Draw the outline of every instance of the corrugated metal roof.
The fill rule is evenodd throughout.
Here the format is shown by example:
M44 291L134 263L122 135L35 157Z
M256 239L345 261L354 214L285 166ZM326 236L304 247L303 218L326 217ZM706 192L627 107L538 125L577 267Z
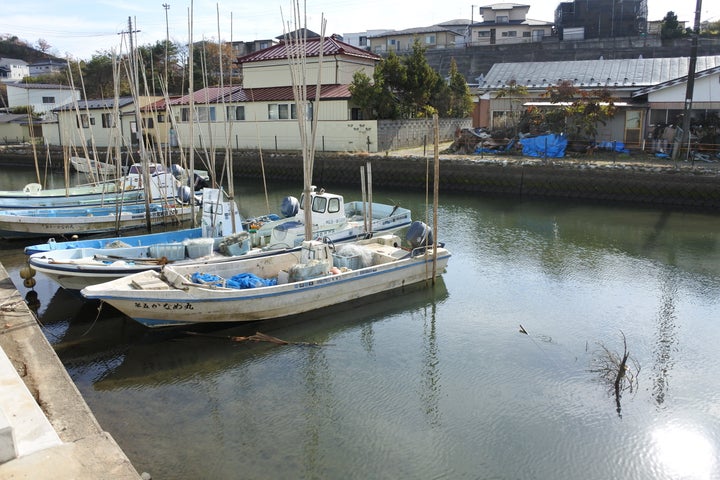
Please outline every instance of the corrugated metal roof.
M60 90L79 90L68 85L54 84L32 83L9 83L5 85L30 90L43 90L47 89Z
M323 56L343 55L375 60L377 61L382 60L380 56L365 50L343 42L333 37L325 37L323 44ZM261 61L288 59L287 43L284 42L270 47L238 58L236 62L240 64ZM306 57L317 57L320 53L320 38L308 38L306 44Z
M80 111L86 110L103 109L105 110L114 108L114 99L92 99L90 100L81 100L77 102L77 106ZM120 97L118 101L119 106L123 107L127 105L133 104L133 97ZM70 111L75 109L75 105L71 103L56 108L52 111Z
M615 87L640 88L653 86L687 76L690 57L667 58L569 61L547 62L499 63L493 65L480 87L488 89L504 88L512 80L524 86L543 88L556 84L560 81L571 81L575 86L596 87L610 86ZM720 56L697 57L696 72L700 72L720 66Z

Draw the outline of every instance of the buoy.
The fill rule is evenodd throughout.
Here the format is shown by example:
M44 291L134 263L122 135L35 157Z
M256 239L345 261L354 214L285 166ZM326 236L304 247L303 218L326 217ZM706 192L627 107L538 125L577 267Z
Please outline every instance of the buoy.
M33 278L32 277L24 279L23 284L26 288L33 288L36 284L36 280Z
M26 265L26 266L20 269L20 277L25 280L31 278L35 277L36 271L30 265Z

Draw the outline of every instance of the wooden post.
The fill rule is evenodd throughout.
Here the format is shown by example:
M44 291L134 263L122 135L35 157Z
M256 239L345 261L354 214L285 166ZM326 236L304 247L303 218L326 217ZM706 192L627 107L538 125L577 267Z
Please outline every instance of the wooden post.
M438 229L438 202L439 180L439 121L437 113L433 115L434 127L434 164L433 187L433 238L434 242L433 249L432 278L432 283L434 286L437 272L437 251L438 239L437 235Z

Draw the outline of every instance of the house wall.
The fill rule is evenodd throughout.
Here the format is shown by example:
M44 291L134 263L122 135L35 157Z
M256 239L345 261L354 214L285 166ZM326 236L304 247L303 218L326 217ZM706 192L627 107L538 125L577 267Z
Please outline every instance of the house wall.
M516 20L525 21L530 6L517 6L513 9L512 5L510 8L502 9L484 8L480 7L479 11L484 21L488 22L492 22L496 21L497 16L509 16L508 21L518 21Z
M9 122L11 123L0 123L0 143L11 143L28 142L31 138L29 128L18 123Z
M541 42L543 38L552 36L551 26L511 25L499 24L497 25L473 27L471 46L501 45L518 44L524 43ZM490 35L491 28L495 30L495 35L494 40ZM511 36L510 32L515 32L515 36ZM507 36L502 36L504 32Z
M26 88L9 84L7 85L8 105L11 108L23 106L32 106L35 113L44 114L58 107L71 103L80 99L80 92L76 90L66 89L48 89ZM55 101L46 103L42 100L46 97L50 97Z
M406 34L395 34L389 33L383 36L373 37L369 39L370 45L370 50L375 53L383 53L392 51L399 52L404 52L411 51L416 38L420 40L421 45L429 50L461 47L465 47L465 37L446 31L440 32L433 32ZM428 43L431 39L427 37L434 37L434 42Z
M88 120L86 127L82 126L78 128L77 114L74 110L57 112L58 121L57 128L59 132L56 138L61 146L82 148L83 145L88 146L94 145L100 147L114 146L119 143L123 145L130 145L131 140L130 129L130 122L135 120L135 116L128 113L134 111L134 107L130 105L120 110L121 119L117 127L109 126L103 127L102 114L113 114L111 109L105 110L101 109L83 110L79 112L82 117L87 116Z
M705 108L720 108L720 73L704 77L695 79L693 91L693 103L712 103L716 106ZM684 82L677 85L671 86L648 94L648 103L677 102L683 107L687 86Z

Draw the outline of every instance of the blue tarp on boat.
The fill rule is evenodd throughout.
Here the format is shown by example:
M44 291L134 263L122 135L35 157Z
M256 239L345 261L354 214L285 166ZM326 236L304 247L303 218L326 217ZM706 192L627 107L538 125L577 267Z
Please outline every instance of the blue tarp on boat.
M567 138L561 135L555 134L550 135L544 135L536 137L524 138L521 141L523 149L522 151L523 155L538 157L563 158L567 145Z
M276 285L277 281L275 278L265 279L251 273L243 273L237 274L226 280L219 276L214 274L209 274L196 272L191 275L192 282L207 285L239 289L255 288L260 287Z

